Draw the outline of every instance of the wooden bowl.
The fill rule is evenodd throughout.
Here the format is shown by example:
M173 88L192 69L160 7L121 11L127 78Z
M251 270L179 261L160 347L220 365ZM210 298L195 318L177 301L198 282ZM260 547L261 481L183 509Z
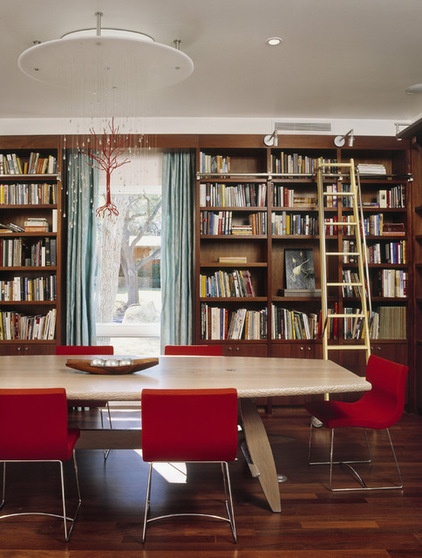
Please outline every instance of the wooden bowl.
M93 374L106 375L118 375L131 374L135 372L149 368L158 364L159 360L158 358L144 358L140 359L131 359L132 363L127 365L107 366L106 365L100 366L95 366L91 364L93 359L69 359L65 362L67 367ZM111 360L112 356L110 359L104 359L107 360Z

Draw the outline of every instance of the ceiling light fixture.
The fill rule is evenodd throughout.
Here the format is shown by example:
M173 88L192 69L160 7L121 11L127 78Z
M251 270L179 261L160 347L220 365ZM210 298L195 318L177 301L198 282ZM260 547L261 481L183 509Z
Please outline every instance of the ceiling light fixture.
M418 83L410 86L406 89L406 93L409 94L421 94L422 92L422 83Z
M36 43L19 56L18 64L23 73L36 80L52 85L67 87L74 86L75 82L94 93L101 87L105 90L128 89L136 91L166 87L182 81L190 76L193 71L193 63L190 57L180 50L180 40L174 40L175 48L154 41L152 37L139 32L116 29L101 28L102 12L96 12L97 28L74 31L63 35L60 39L48 41L44 43Z
M340 148L344 146L346 142L346 138L348 138L348 147L352 147L354 143L354 130L352 129L345 134L341 136L340 135L335 137L334 139L334 143L336 147Z
M271 37L267 39L266 40L266 44L270 46L277 46L281 44L283 40L282 38L278 37Z

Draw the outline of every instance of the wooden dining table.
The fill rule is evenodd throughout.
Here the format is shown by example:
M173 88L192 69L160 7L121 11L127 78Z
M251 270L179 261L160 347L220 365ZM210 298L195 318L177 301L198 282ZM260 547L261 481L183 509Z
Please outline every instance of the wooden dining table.
M313 359L246 357L160 356L156 365L134 373L121 375L87 373L67 366L68 357L51 355L27 356L0 356L0 388L32 388L65 387L68 399L83 403L89 401L140 401L141 390L145 388L168 389L198 389L234 387L238 393L241 421L250 460L272 512L281 512L280 485L269 440L256 404L256 398L269 397L319 395L364 392L371 389L370 383L343 367L329 360ZM94 438L89 431L81 433L80 447L121 448L122 430L107 431L107 446L97 430ZM123 355L122 358L141 359L135 355ZM141 448L141 436L138 431L136 438ZM114 359L120 359L119 355L114 355ZM101 354L89 358L94 359Z

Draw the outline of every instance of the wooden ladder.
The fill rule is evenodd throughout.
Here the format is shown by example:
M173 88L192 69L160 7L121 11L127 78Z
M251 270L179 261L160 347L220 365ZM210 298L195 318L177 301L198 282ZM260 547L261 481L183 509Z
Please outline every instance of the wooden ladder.
M363 218L359 177L355 170L354 160L350 159L350 163L331 163L319 158L317 173L318 202L319 212L320 257L321 273L322 334L323 359L328 360L329 351L366 351L366 362L370 355L369 317L372 313L365 236L362 225ZM335 288L342 289L343 297L351 295L358 298L357 312L353 314L328 310L329 293ZM355 326L356 341L349 343L329 343L330 331L336 320L352 320ZM345 244L338 243L336 251L327 250L327 230L334 226L338 227L338 232L347 231L348 250L345 250ZM349 216L347 222L333 222L332 216L336 201L348 207L347 215ZM332 269L337 262L337 268L341 273L342 281L332 281L327 276L327 268ZM352 258L356 264L357 272L352 275L343 265ZM350 184L350 188L344 188L347 180ZM341 278L339 271L337 278ZM332 187L334 181L336 188Z

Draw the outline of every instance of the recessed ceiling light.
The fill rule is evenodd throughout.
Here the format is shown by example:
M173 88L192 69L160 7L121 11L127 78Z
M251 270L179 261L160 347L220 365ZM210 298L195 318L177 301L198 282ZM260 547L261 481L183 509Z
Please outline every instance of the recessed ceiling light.
M281 44L283 40L282 38L278 37L271 37L266 40L266 44L270 46L277 46Z
M422 92L422 83L418 83L410 86L406 89L406 93L411 94L421 94Z

